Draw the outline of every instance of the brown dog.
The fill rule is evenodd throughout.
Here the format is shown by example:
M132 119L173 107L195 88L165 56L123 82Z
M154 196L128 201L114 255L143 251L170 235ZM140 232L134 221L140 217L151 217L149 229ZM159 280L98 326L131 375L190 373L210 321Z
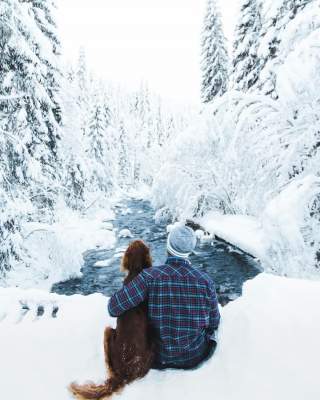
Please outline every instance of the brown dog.
M109 372L109 377L103 385L95 385L91 383L83 385L78 385L74 383L69 386L71 391L77 398L92 399L101 399L110 397L112 394L122 389L125 385L145 376L150 369L154 358L154 353L147 316L147 305L144 303L137 307L126 312L117 319L117 328L113 329L109 327L106 328L104 334L104 348L106 365ZM137 240L131 243L126 251L122 260L122 269L129 274L124 281L125 285L135 278L144 268L148 268L152 266L152 262L149 249L142 241Z

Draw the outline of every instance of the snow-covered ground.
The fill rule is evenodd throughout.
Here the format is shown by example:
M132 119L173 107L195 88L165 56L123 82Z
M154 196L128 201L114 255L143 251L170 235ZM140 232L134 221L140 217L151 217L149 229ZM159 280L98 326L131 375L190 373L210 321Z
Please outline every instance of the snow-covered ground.
M72 277L81 275L80 270L83 264L83 259L82 255L84 251L97 248L109 249L113 247L116 241L116 233L113 229L112 221L115 217L110 205L105 205L104 209L93 210L82 216L78 213L67 210L61 210L56 223L52 224L26 223L23 227L23 243L28 253L28 268L23 264L17 266L8 272L2 284L4 286L18 286L24 288L39 288L49 290L54 283L68 279Z
M266 257L268 242L264 232L260 221L256 218L244 215L225 215L215 212L211 212L199 221L204 228L209 232L221 238L238 247L242 250L260 259L264 260Z
M185 372L168 370L164 372L151 371L146 378L127 387L118 398L125 400L163 399L188 400L214 398L218 400L281 400L285 399L296 400L319 400L320 388L318 378L318 361L320 357L320 282L297 280L262 274L255 279L245 283L244 296L222 309L222 320L219 332L219 346L214 357L199 370ZM0 289L0 378L1 398L11 400L66 400L71 398L66 388L69 382L75 380L83 381L89 379L101 381L105 375L102 346L103 328L109 324L114 324L114 320L107 315L107 299L101 295L65 297L32 290L10 289ZM36 317L36 309L39 304L49 311L40 317ZM22 318L21 312L22 304L31 308ZM52 309L59 306L56 319L51 317Z

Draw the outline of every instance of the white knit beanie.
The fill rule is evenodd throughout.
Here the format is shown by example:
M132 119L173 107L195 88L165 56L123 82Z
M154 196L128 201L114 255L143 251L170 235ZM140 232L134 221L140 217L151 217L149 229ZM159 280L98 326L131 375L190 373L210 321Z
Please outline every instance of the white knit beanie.
M176 226L170 231L167 241L167 249L168 253L174 256L185 258L189 258L188 257L196 247L197 240L196 236L194 232L191 228L184 226Z

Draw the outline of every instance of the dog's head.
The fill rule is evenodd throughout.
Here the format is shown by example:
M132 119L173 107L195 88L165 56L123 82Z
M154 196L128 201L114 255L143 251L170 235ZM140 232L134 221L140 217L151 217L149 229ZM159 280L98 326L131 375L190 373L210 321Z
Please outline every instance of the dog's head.
M140 240L136 240L131 243L127 249L122 259L121 268L122 271L126 272L131 279L138 275L143 269L152 267L152 261L150 251L148 246L144 242Z

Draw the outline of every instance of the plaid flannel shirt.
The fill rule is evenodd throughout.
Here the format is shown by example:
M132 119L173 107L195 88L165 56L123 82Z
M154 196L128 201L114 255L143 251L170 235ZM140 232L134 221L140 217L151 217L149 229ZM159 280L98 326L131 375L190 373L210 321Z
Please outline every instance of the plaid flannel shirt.
M214 283L208 275L194 268L188 260L176 257L169 257L165 265L146 269L132 281L111 297L108 306L110 316L117 317L128 310L135 307L147 299L148 304L148 317L156 337L156 362L162 364L171 364L180 365L202 359L207 350L209 338L218 327L220 319L218 304Z

